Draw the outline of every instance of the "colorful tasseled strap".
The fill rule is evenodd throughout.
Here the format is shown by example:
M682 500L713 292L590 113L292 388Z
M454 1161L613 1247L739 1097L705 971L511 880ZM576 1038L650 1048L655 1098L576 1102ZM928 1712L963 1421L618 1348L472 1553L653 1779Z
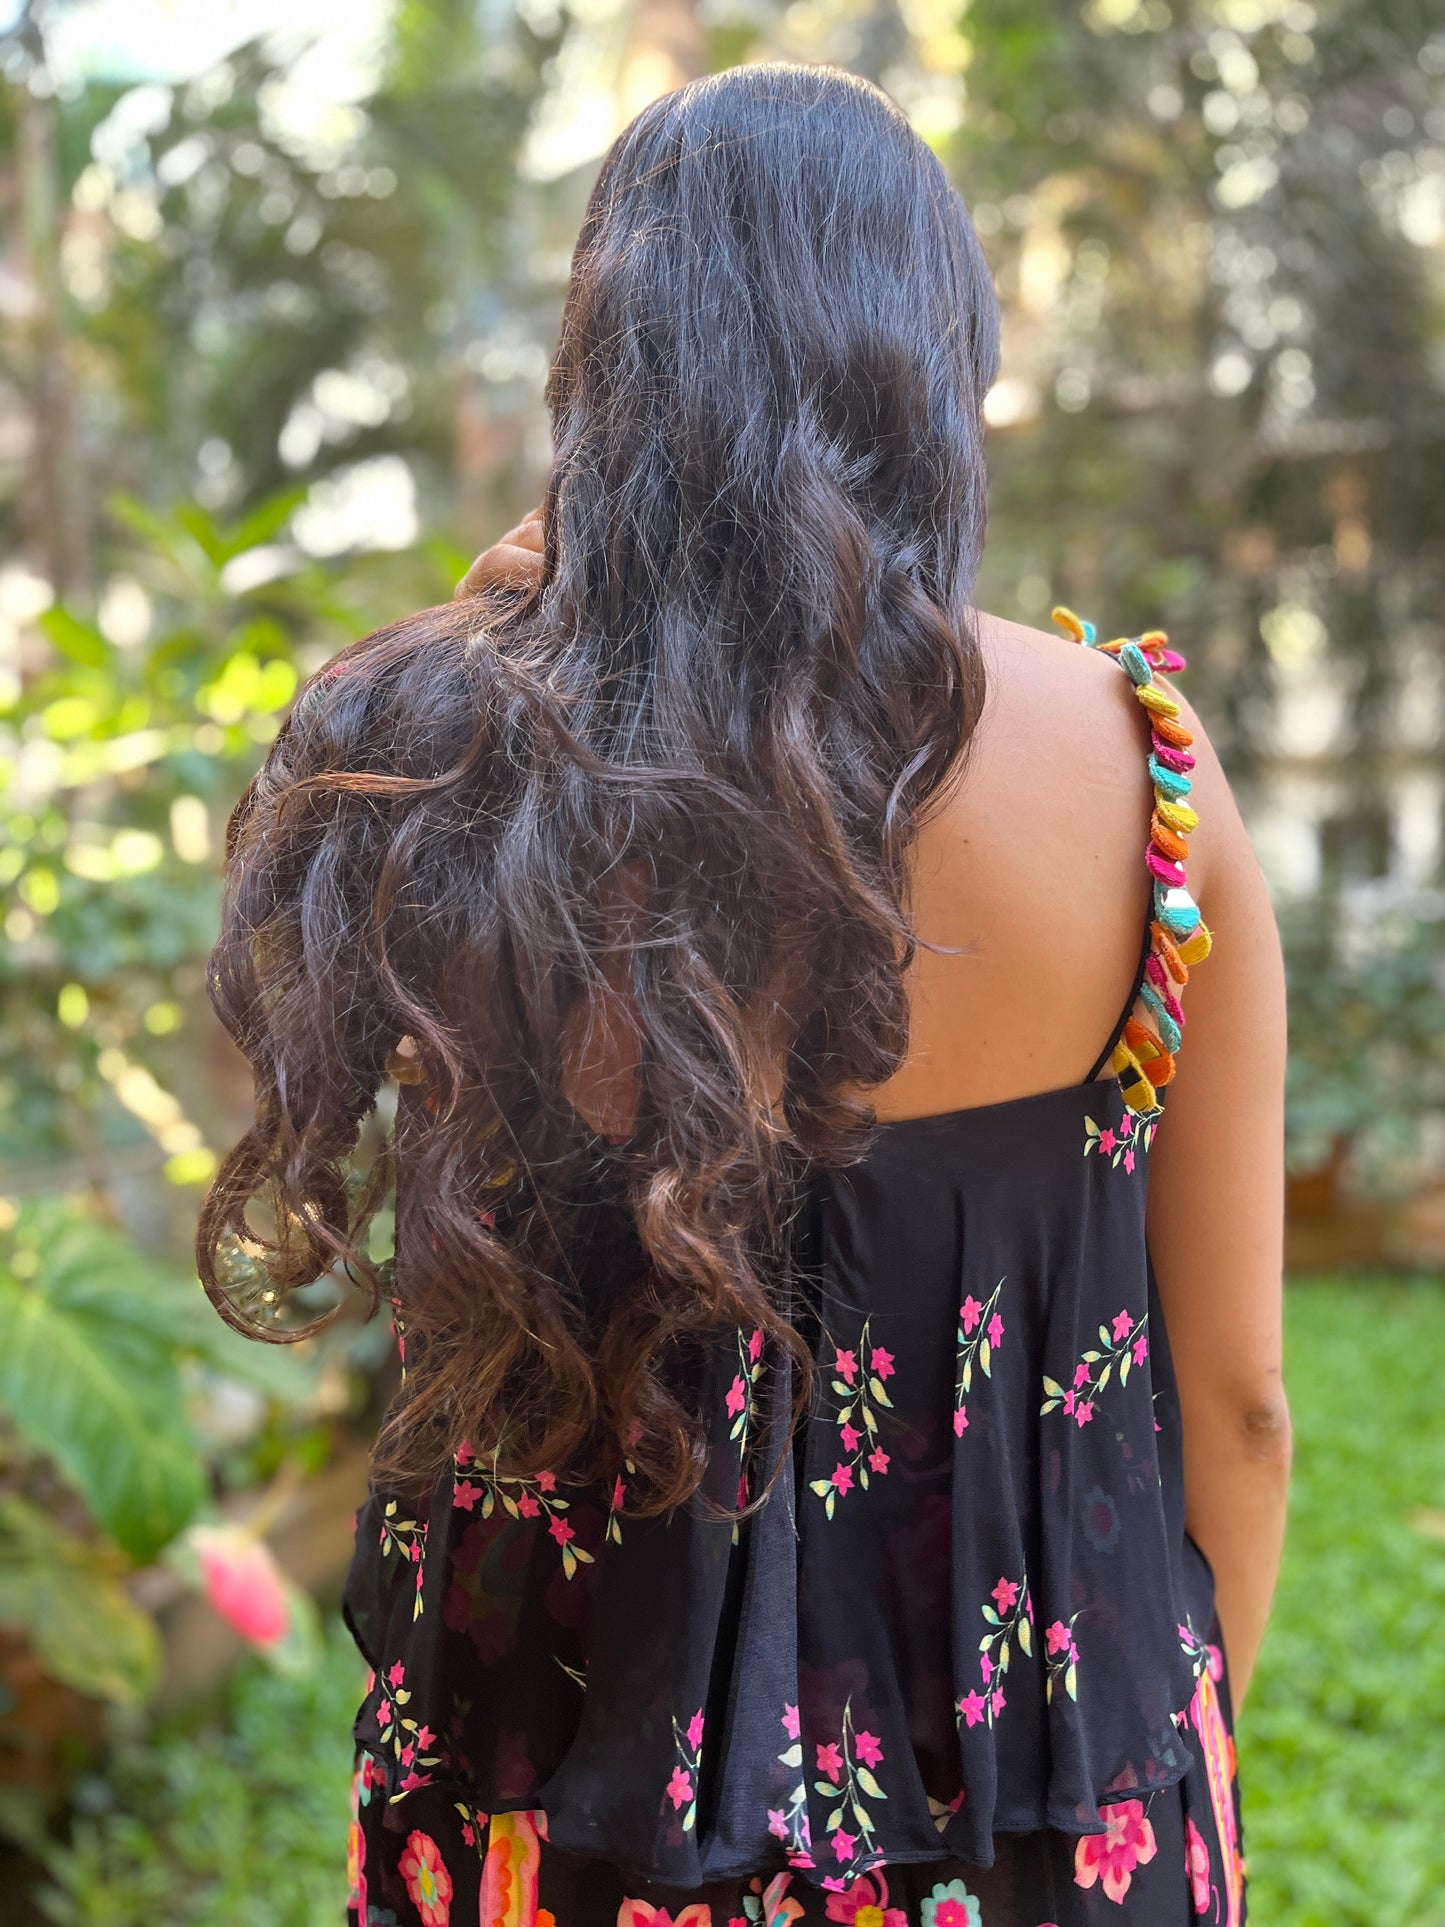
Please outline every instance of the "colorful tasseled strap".
M1180 706L1157 677L1187 666L1162 631L1151 631L1136 637L1098 643L1094 627L1063 606L1051 611L1054 622L1078 642L1115 658L1131 679L1135 697L1150 715L1151 747L1148 766L1155 797L1146 860L1154 882L1149 950L1135 1014L1129 1017L1111 1060L1126 1106L1137 1113L1159 1109L1159 1091L1173 1076L1185 1018L1179 997L1191 967L1209 955L1212 940L1186 880L1187 839L1198 824L1197 813L1186 803L1192 787L1192 733L1180 723Z

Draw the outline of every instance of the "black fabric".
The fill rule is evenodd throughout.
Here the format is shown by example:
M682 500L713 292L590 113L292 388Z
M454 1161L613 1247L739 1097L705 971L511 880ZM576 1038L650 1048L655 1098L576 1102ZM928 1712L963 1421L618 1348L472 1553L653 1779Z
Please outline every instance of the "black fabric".
M441 1926L447 1910L398 1907L412 1837L446 1861L437 1813L461 1815L485 1867L489 1816L499 1855L526 1833L549 1891L573 1893L579 1866L624 1908L684 1906L725 1894L738 1921L785 1874L783 1916L849 1920L840 1889L885 1917L864 1927L905 1927L878 1881L917 1893L906 1927L978 1927L930 1892L979 1869L983 1927L1057 1927L1102 1916L1153 1924L1192 1916L1184 1856L1154 1872L1164 1836L1187 1838L1231 1924L1243 1918L1225 1688L1217 1685L1205 1743L1200 1699L1220 1673L1209 1567L1185 1533L1178 1397L1143 1229L1154 1118L1134 1118L1112 1081L881 1127L863 1162L814 1174L795 1230L799 1294L815 1307L817 1391L789 1451L777 1418L789 1400L784 1366L751 1332L721 1335L703 1362L699 1389L714 1454L703 1494L670 1519L635 1519L601 1486L496 1481L466 1453L419 1512L376 1492L361 1513L345 1613L374 1674L356 1729L369 1814L354 1850L390 1867L382 1919ZM737 1526L709 1503L760 1490L777 1469L769 1501ZM1042 1867L1070 1870L1041 1914Z

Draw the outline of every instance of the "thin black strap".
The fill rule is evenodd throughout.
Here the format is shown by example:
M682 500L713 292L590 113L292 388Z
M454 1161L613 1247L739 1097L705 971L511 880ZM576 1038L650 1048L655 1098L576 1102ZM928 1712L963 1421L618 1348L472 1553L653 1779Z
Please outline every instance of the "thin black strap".
M1150 913L1145 923L1138 966L1126 1001L1107 1043L1088 1073L1085 1082L1091 1082L1098 1078L1110 1060L1132 1013L1146 975L1148 961L1151 951L1151 927L1153 908L1151 899Z

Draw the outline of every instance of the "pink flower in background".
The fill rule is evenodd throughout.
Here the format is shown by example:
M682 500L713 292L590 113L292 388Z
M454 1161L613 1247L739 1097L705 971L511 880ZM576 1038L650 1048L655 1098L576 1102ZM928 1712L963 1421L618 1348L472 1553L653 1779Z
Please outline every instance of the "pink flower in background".
M536 1475L536 1484L539 1490L545 1493L552 1493L556 1486L556 1476L554 1472L549 1470L543 1470Z
M1101 1810L1107 1829L1103 1834L1081 1836L1077 1842L1075 1858L1075 1884L1088 1889L1101 1880L1105 1896L1121 1905L1136 1867L1152 1860L1157 1852L1157 1841L1141 1800L1108 1803Z
M436 1844L428 1835L414 1830L408 1837L406 1848L397 1863L409 1896L425 1927L448 1927L453 1885Z
M1126 1173L1132 1173L1135 1166L1135 1154L1132 1147L1125 1151L1122 1161Z
M994 1690L992 1697L992 1709L996 1718L1004 1709L1006 1703L1004 1689L1000 1686Z
M483 1488L466 1479L455 1482L453 1490L453 1507L470 1511L478 1499L483 1496Z
M782 1809L767 1809L769 1834L781 1840L785 1840L789 1834L785 1815Z
M1113 1129L1107 1127L1099 1132L1099 1143L1101 1152L1105 1154L1111 1154L1116 1146L1118 1140Z
M1080 1428L1092 1420L1094 1413L1093 1401L1085 1400L1079 1403L1075 1412L1076 1423Z
M856 1836L848 1833L841 1827L833 1831L832 1842L835 1856L840 1863L845 1862L853 1858L856 1845Z
M263 1648L277 1645L286 1635L290 1616L285 1582L270 1550L263 1541L241 1527L195 1525L187 1535L200 1561L204 1596L212 1609L246 1639Z
M841 1463L836 1465L830 1481L840 1494L845 1494L853 1488L853 1472L850 1466Z
M389 1684L394 1690L400 1687L403 1683L405 1675L404 1665L398 1661L388 1670L386 1677Z
M791 1704L786 1704L781 1720L789 1739L797 1740L800 1736L800 1715L798 1706Z
M1047 1653L1051 1656L1061 1653L1067 1649L1070 1643L1070 1635L1068 1627L1061 1621L1056 1620L1046 1630Z
M1206 1845L1192 1817L1185 1816L1185 1864L1190 1883L1195 1911L1201 1914L1208 1911L1211 1891L1209 1852Z
M880 1475L886 1474L890 1463L889 1455L880 1447L874 1450L869 1456L869 1465L874 1472Z
M981 1658L980 1663L981 1676L986 1684L991 1680L993 1671L993 1662L991 1657L988 1653L984 1653Z
M689 1773L680 1766L675 1766L666 1790L666 1795L671 1798L675 1810L679 1810L692 1799L692 1785Z
M568 1542L576 1537L575 1531L569 1523L559 1517L554 1517L549 1521L548 1530L558 1545L564 1547Z
M1148 1354L1148 1342L1146 1337L1140 1335L1134 1342L1132 1349L1133 1361L1136 1368L1141 1366Z
M871 1874L860 1874L847 1883L827 1883L833 1888L825 1905L826 1918L845 1927L907 1927L907 1915L903 1908L890 1907L886 1877L880 1867Z
M856 1451L861 1440L861 1435L850 1423L844 1423L840 1428L840 1437L846 1450L850 1452Z
M1088 1364L1081 1361L1076 1367L1073 1384L1076 1390L1089 1383L1090 1374Z
M755 1363L760 1358L763 1342L763 1334L761 1329L754 1329L748 1341L747 1349L749 1360Z
M534 1518L538 1516L540 1511L540 1504L533 1494L523 1492L517 1501L519 1514L523 1517Z

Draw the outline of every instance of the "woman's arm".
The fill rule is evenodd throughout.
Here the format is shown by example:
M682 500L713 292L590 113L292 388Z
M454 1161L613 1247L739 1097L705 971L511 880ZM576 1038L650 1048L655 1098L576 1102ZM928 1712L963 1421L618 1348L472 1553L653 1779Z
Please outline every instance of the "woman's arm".
M1201 815L1189 871L1215 942L1212 955L1193 971L1183 997L1188 1032L1151 1160L1148 1232L1182 1400L1188 1529L1214 1566L1218 1604L1236 1704L1248 1685L1267 1619L1281 1554L1290 1460L1290 1423L1282 1379L1283 1087L1286 1040L1284 977L1279 941L1266 887L1221 768L1191 716L1198 756L1193 802Z

